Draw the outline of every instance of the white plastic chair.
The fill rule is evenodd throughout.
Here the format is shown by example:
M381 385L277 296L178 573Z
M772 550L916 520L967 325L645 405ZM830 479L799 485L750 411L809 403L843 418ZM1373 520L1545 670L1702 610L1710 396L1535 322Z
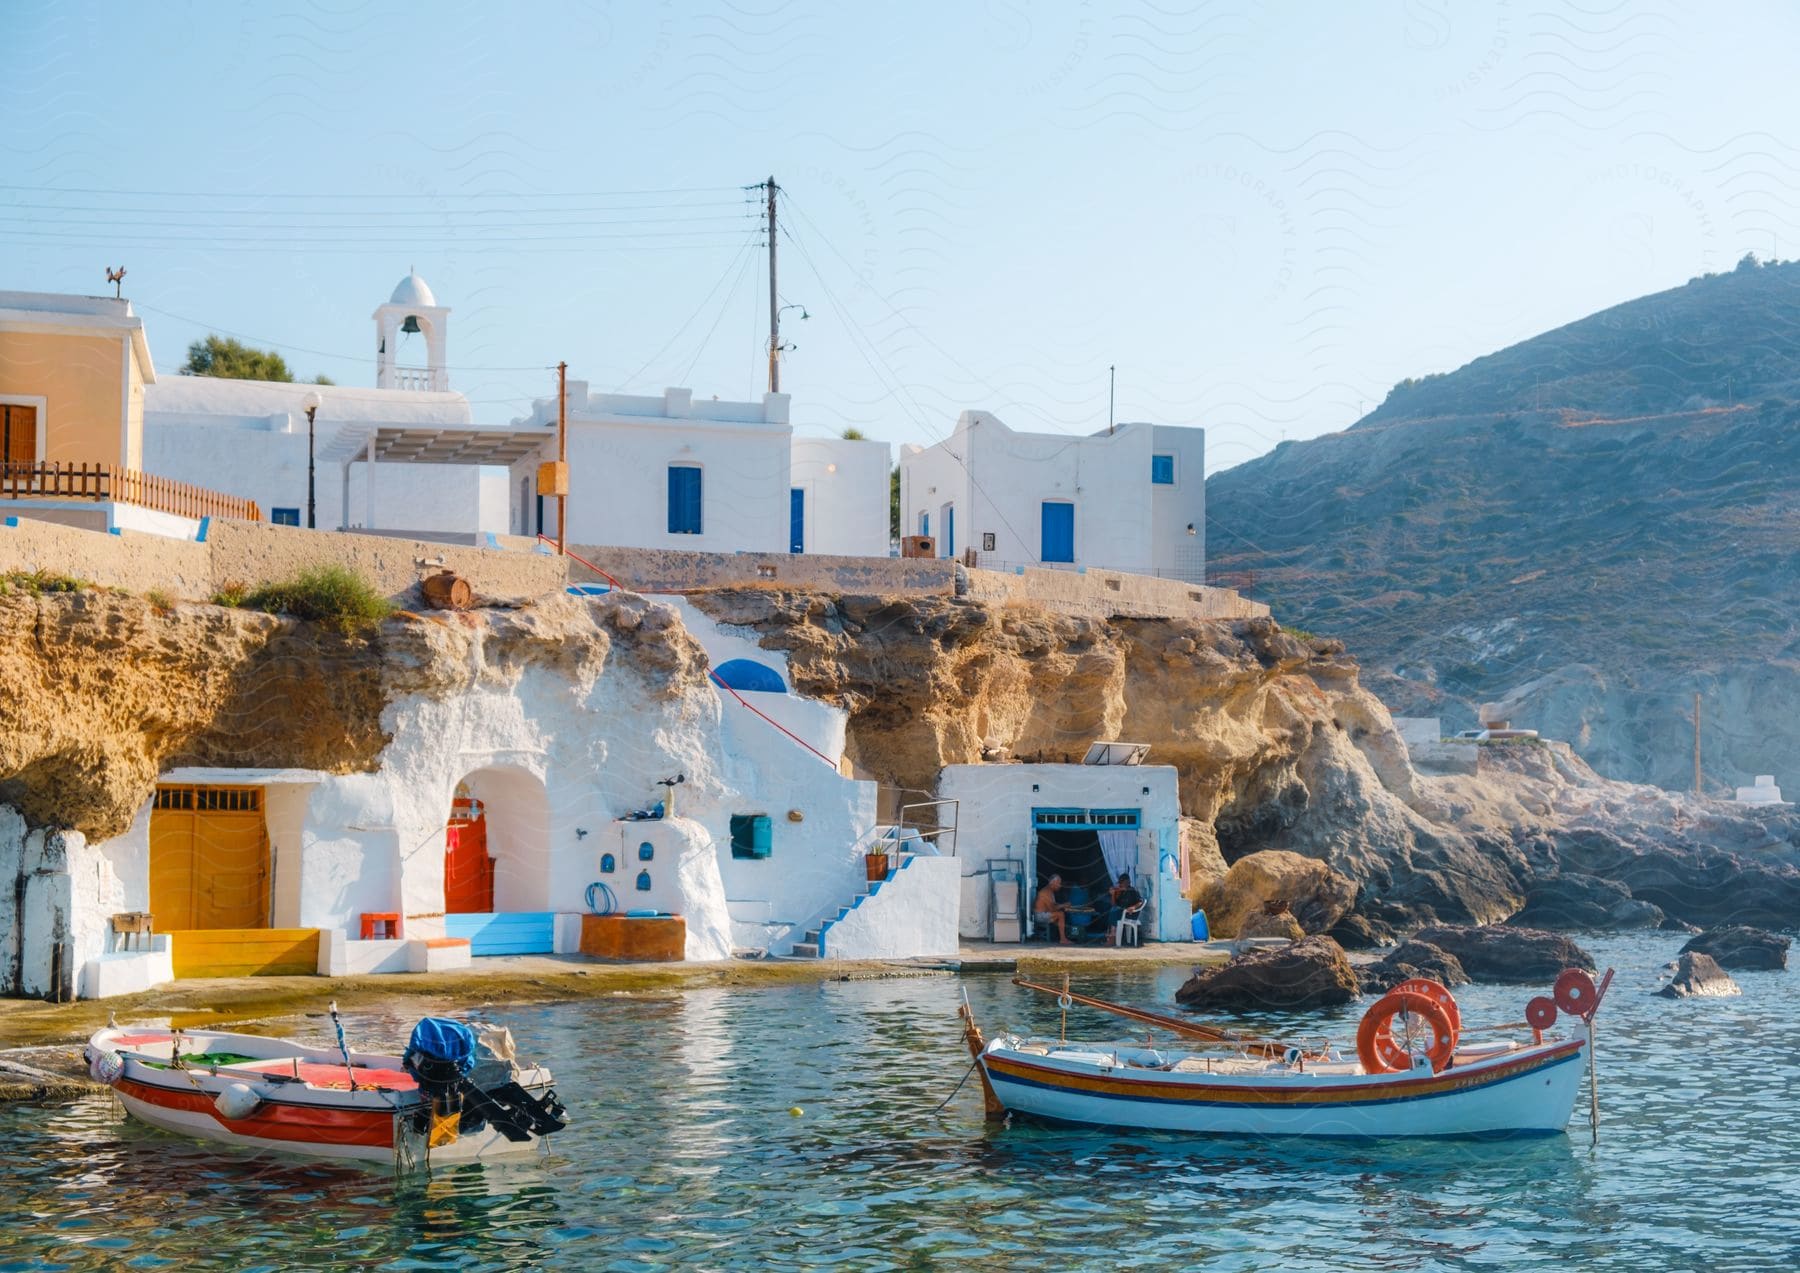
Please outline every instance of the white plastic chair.
M1127 945L1141 946L1141 934L1140 930L1141 914L1147 903L1140 902L1137 906L1130 908L1113 927L1113 941L1115 948Z

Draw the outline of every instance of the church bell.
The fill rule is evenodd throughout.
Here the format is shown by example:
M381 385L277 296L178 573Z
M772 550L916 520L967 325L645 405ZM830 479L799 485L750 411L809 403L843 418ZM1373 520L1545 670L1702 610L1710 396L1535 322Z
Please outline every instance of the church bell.
M408 315L405 319L400 329L404 333L409 333L416 334L420 332L421 328L416 315Z

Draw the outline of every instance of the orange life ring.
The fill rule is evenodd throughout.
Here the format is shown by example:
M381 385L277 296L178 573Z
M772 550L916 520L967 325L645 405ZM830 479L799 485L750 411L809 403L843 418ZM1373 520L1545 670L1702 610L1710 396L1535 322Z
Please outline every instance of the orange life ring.
M1447 1011L1454 1032L1460 1035L1461 1027L1460 1010L1453 996L1447 987L1433 979L1425 978L1412 978L1394 987L1394 991L1406 991L1424 994L1435 1001Z
M1597 1002L1598 992L1592 977L1580 968L1569 968L1560 973L1554 984L1553 997L1557 1007L1567 1014L1584 1020L1590 1016Z
M1444 1070L1454 1057L1459 1031L1445 1007L1433 996L1415 991L1397 989L1388 993L1366 1012L1359 1026L1357 1044L1359 1057L1366 1073L1374 1074L1409 1070L1413 1061L1408 1047L1395 1039L1393 1026L1396 1018L1405 1014L1411 1022L1422 1023L1429 1032L1429 1044L1424 1049L1435 1073Z

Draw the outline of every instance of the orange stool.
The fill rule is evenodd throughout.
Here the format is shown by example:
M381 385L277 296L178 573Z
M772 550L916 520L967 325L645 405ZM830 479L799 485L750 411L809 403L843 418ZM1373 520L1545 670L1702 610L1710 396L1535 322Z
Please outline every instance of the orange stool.
M361 913L361 940L391 940L399 937L399 913Z

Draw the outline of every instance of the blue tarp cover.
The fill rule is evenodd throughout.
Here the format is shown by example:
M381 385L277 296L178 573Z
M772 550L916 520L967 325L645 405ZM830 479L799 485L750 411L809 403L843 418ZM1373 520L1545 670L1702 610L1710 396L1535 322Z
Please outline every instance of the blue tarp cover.
M455 1063L460 1073L466 1074L473 1068L475 1061L476 1036L473 1031L461 1023L450 1019L426 1017L415 1025L408 1048L428 1058Z

